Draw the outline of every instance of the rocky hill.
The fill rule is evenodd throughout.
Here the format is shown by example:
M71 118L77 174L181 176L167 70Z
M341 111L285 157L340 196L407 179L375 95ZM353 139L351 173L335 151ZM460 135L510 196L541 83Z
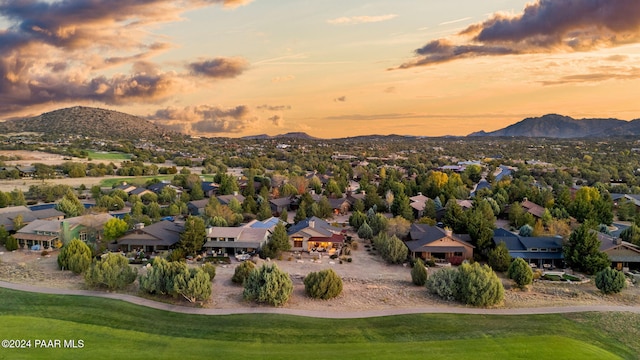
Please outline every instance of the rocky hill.
M76 135L115 140L126 139L136 140L145 139L154 139L179 136L179 134L163 128L145 119L124 113L110 110L88 107L77 106L48 112L35 117L9 120L0 123L0 133L36 132L57 135Z
M541 117L527 118L519 122L502 129L491 132L487 132L481 131L470 134L469 136L492 136L515 137L535 137L558 138L601 138L613 136L627 136L640 135L640 120L628 121L616 119L582 119L578 120L570 117L554 114L549 114Z
M264 134L249 136L242 137L242 139L249 140L257 140L278 139L282 138L287 139L296 139L317 140L318 138L309 135L303 132L290 132L288 133L271 136Z

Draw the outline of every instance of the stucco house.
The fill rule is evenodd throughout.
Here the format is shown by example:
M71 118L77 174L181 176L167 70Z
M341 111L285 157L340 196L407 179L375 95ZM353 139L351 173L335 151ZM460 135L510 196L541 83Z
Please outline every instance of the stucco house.
M453 234L451 230L425 224L412 224L409 234L409 239L405 243L409 250L411 257L416 258L429 259L433 258L447 260L452 263L458 263L464 260L469 260L473 258L473 252L475 247L469 242L470 238L468 234Z

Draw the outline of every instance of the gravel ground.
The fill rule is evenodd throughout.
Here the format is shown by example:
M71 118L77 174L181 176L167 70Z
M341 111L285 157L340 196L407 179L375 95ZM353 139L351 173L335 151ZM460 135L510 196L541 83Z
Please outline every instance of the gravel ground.
M461 305L444 301L428 293L424 287L418 287L411 284L410 267L401 265L386 265L379 257L364 250L362 246L352 253L353 262L340 264L324 258L317 262L313 262L311 257L305 256L299 261L295 258L291 260L285 255L284 260L274 260L279 267L290 274L294 283L294 294L284 308L302 310L315 310L335 312L399 309L423 307L461 307ZM556 306L615 305L638 305L640 301L640 288L631 286L621 294L610 296L601 295L592 283L578 284L537 282L527 291L512 289L509 280L503 279L506 294L503 308L534 308ZM47 257L42 257L39 252L23 251L7 252L0 247L0 280L63 289L85 289L82 277L57 269L56 252ZM213 283L213 292L211 300L203 306L214 309L230 309L242 307L260 307L242 300L242 287L230 281L236 266L240 264L234 260L230 265L219 265ZM305 295L303 281L304 276L310 272L320 270L331 267L343 278L344 286L343 293L335 299L327 300L314 300ZM136 283L122 292L137 295L137 284ZM145 269L139 266L139 273L144 273ZM257 259L258 265L264 261ZM430 272L439 270L430 268Z

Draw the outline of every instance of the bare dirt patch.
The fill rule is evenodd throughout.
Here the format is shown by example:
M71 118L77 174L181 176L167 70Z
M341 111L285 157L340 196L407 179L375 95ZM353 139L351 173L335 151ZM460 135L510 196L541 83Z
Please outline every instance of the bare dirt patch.
M279 267L291 275L294 285L294 293L284 308L338 312L429 307L459 307L459 304L444 301L428 293L427 288L415 286L411 283L410 267L401 265L387 265L376 255L371 254L361 248L353 252L353 262L341 264L325 257L318 262L313 262L310 256L303 257L300 262L295 258L289 260L285 254L284 260L273 260ZM504 308L528 308L558 306L599 305L637 305L640 301L640 289L636 287L627 288L623 293L611 296L603 296L592 283L580 284L537 282L527 292L511 288L510 280L502 279L506 287ZM4 252L0 257L0 280L54 288L75 289L84 289L84 282L82 276L75 275L67 271L58 271L55 252L49 257L42 257L39 252L25 251L6 252L0 247L0 252ZM240 263L234 260L228 265L218 265L213 283L212 299L203 307L221 309L259 306L242 300L243 287L231 282L231 278L235 269ZM343 278L344 288L341 295L332 300L313 300L304 293L303 277L311 271L318 271L326 268L332 268ZM134 295L139 295L135 285L122 292ZM138 265L140 275L146 270ZM430 273L439 270L430 268ZM256 260L260 265L264 260Z

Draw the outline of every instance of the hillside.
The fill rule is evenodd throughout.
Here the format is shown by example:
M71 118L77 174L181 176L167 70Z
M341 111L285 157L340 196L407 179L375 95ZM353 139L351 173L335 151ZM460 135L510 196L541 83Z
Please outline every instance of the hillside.
M318 138L309 135L303 132L290 132L288 133L271 136L264 134L249 136L242 137L242 139L249 140L258 140L279 139L283 138L286 139L294 139L313 140L317 140Z
M152 123L145 119L124 113L110 110L88 107L77 106L48 112L35 117L9 120L0 123L0 133L36 132L40 133L45 132L52 135L78 135L96 138L117 140L124 139L154 139L179 135Z
M470 134L469 136L535 137L560 138L591 138L617 136L640 135L640 120L635 120L630 122L616 119L583 119L577 120L570 117L554 114L550 114L540 117L528 118L499 130L488 132L481 131Z

